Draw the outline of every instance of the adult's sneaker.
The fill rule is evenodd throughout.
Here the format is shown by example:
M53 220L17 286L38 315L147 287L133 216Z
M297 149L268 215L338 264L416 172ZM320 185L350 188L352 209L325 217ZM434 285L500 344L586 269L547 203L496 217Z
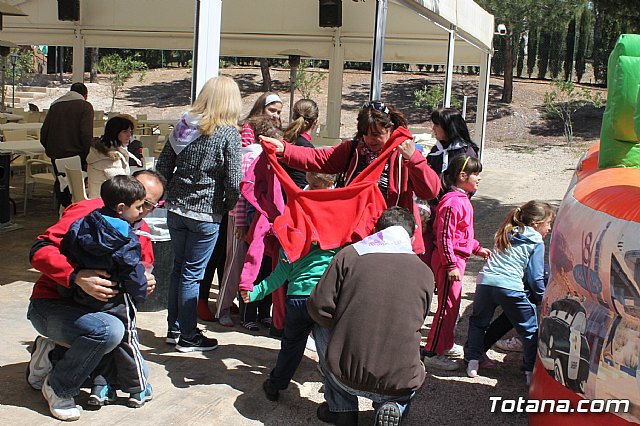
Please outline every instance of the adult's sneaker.
M450 349L443 351L443 355L450 358L454 358L459 359L463 358L464 354L464 350L462 346L454 343L452 347Z
M273 387L269 379L266 379L263 383L263 390L267 399L274 402L279 400L279 390Z
M116 402L117 396L116 390L112 386L108 385L94 385L91 390L91 392L87 402L89 405L98 406L102 406Z
M176 346L176 349L181 352L207 351L216 349L218 347L218 343L217 339L209 338L203 335L202 331L198 330L198 333L194 336L190 338L187 338L181 335Z
M401 414L400 409L397 403L393 402L386 402L380 406L376 413L375 426L396 426L400 425L401 418Z
M468 377L473 378L478 377L479 365L479 361L477 360L470 360L468 363L466 371Z
M72 421L80 419L80 407L76 405L74 400L72 397L68 398L63 398L58 396L51 387L47 376L42 386L42 392L44 397L48 403L51 414L56 418L65 421Z
M169 327L169 328L167 332L166 343L175 345L176 344L177 344L180 337L181 332L180 331L177 327Z
M55 348L55 344L52 340L42 336L37 336L34 342L30 361L27 367L26 375L29 385L36 390L42 389L44 381L52 369L52 364L48 354Z
M145 389L143 391L135 393L131 393L129 399L128 397L127 406L131 408L139 408L143 406L146 402L151 401L153 397L153 393L151 385L147 384Z
M458 363L454 360L450 358L443 355L434 355L432 356L425 356L423 362L426 368L430 367L442 370L451 371L457 370L459 367Z
M513 338L499 340L493 345L500 350L506 351L519 352L523 352L523 345L521 340L517 337L511 337Z

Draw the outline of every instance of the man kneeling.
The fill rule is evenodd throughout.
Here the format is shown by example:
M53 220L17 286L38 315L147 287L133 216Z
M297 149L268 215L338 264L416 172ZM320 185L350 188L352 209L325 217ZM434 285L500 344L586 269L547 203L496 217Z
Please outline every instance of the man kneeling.
M376 233L338 253L313 291L307 304L309 315L321 326L314 329L321 368L325 376L325 401L318 408L318 418L324 422L342 425L358 425L358 395L372 400L376 409L376 425L398 425L412 397L425 381L425 370L419 356L421 335L420 330L428 311L433 292L434 284L432 271L413 253L411 242L416 225L413 215L407 210L397 207L393 207L386 210L377 222Z

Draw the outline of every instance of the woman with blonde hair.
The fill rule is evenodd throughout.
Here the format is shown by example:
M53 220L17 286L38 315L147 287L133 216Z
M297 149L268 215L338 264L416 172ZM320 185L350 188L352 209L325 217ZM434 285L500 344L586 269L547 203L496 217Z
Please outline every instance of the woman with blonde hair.
M167 221L175 257L169 288L167 343L176 343L177 351L186 352L211 350L217 348L217 340L204 336L197 326L197 307L199 286L216 242L223 213L233 208L239 196L239 185L241 178L241 139L236 125L242 109L242 102L238 85L230 77L220 76L207 81L191 108L176 125L158 160L157 169L167 180Z

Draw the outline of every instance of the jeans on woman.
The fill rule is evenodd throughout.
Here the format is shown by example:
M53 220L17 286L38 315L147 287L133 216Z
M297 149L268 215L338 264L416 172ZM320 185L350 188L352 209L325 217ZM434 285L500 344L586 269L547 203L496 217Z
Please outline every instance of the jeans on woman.
M358 403L358 396L370 399L373 403L374 409L377 409L386 402L395 402L403 416L415 392L404 396L393 396L358 390L349 387L339 381L329 370L326 364L326 351L330 338L330 330L316 325L313 330L317 353L319 357L319 364L324 376L324 397L331 412L350 412L359 410Z
M533 371L537 348L537 333L538 329L536 307L527 297L526 292L485 285L477 285L473 306L473 313L469 320L469 329L467 341L464 348L465 361L480 360L484 352L484 339L497 306L501 306L505 314L522 339L524 348L523 371Z
M75 303L69 300L49 299L33 299L28 308L27 317L38 332L58 343L69 347L61 358L55 362L49 377L49 382L57 396L65 398L74 397L79 393L80 388L101 362L102 358L118 346L123 338L125 330L123 322L113 315L103 312L93 312L88 308Z
M197 325L197 306L200 282L203 278L207 264L213 251L219 231L220 223L200 221L169 212L167 216L167 223L171 238L171 244L174 251L175 258L170 280L168 299L168 328L178 327L183 337L189 339L198 334Z

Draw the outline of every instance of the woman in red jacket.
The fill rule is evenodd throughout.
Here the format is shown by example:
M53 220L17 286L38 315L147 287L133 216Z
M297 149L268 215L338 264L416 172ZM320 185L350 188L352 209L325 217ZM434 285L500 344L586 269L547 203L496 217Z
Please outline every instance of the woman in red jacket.
M329 149L314 149L290 144L271 138L261 138L265 141L272 143L283 163L293 168L318 173L339 174L337 186L346 186L376 158L394 130L401 126L406 127L408 122L400 111L379 101L366 102L357 116L357 132L354 138ZM389 206L399 206L408 209L414 213L418 227L413 244L414 251L419 254L424 252L418 209L414 201L414 195L421 199L428 200L435 198L440 190L440 178L429 166L425 158L416 148L412 139L406 139L391 156L383 171L378 184Z

